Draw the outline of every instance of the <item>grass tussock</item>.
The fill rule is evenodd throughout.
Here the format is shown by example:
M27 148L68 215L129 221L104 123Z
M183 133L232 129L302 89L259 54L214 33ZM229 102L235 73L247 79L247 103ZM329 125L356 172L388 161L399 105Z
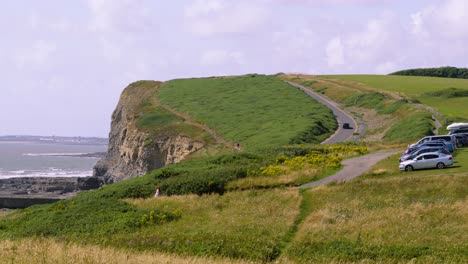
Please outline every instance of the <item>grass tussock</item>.
M0 241L0 263L30 264L31 263L54 264L88 264L92 263L101 264L113 264L117 263L128 264L159 264L176 263L199 264L221 264L225 263L240 264L247 264L252 262L220 258L198 257L186 257L160 253L147 253L135 252L119 249L95 246L86 246L75 244L60 242L52 239L38 238L39 239L13 240Z

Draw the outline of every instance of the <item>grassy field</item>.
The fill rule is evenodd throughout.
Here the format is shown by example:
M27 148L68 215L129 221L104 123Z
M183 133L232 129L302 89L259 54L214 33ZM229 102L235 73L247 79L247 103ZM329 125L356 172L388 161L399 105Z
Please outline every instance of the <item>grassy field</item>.
M433 92L449 88L457 88L465 90L468 90L468 80L466 79L443 78L429 77L403 76L364 75L330 75L321 77L344 80L365 84L374 88L392 92L407 97L415 99L436 109L444 115L450 118L467 118L465 113L468 113L468 98L466 97L451 98L435 97L424 95L427 93Z
M456 165L443 170L427 170L408 173L398 171L397 156L381 161L367 174L347 184L332 184L301 192L292 188L276 188L264 190L250 190L198 196L194 195L148 198L152 194L157 178L189 169L189 165L180 164L180 168L167 168L143 177L107 186L96 191L82 193L78 197L66 202L11 212L4 217L8 221L0 221L0 246L3 250L0 259L20 264L26 257L37 262L52 263L41 260L52 259L59 263L69 263L62 260L69 257L75 263L94 263L99 254L112 254L109 258L97 263L110 263L115 260L124 263L148 263L151 258L169 261L195 263L206 261L214 263L231 263L237 259L246 261L261 262L275 259L276 263L378 262L389 263L416 261L416 263L462 263L468 261L466 226L468 207L466 183L468 179L468 149L461 149L456 152ZM224 156L216 161L242 160L241 156ZM45 239L10 240L36 236L55 238L60 241ZM64 253L53 253L61 247ZM302 150L292 150L298 154Z
M406 173L394 171L397 166L396 157L391 158L375 166L373 173L347 184L336 184L309 190L306 195L313 205L307 218L300 227L295 238L281 258L302 263L359 262L364 261L390 263L408 262L425 263L466 263L468 259L468 236L466 229L468 214L467 186L468 174L465 162L468 155L466 150L457 156L462 166L444 170L428 170L412 173Z
M292 87L272 76L256 75L248 75L244 76L220 78L186 79L170 81L162 86L159 95L161 103L179 111L188 114L195 120L212 128L226 140L240 143L245 149L254 149L293 143L319 143L333 133L336 127L336 122L330 110L312 99L299 90Z
M220 256L234 258L241 258L260 261L268 261L276 258L280 251L281 242L289 230L298 214L301 198L297 189L279 189L275 190L254 190L242 192L231 192L221 196L216 195L204 196L185 196L163 197L156 199L148 199L128 200L132 204L146 210L162 210L169 211L180 210L182 214L181 220L158 226L144 228L137 234L131 237L123 236L116 241L116 245L127 245L131 248L142 247L146 250L164 251L182 254Z

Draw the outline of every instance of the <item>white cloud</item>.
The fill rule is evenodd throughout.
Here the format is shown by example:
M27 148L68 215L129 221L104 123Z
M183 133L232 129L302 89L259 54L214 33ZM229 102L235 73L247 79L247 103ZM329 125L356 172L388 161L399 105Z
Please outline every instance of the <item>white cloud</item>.
M388 18L385 18L377 20L372 20L368 21L365 30L351 34L346 38L345 43L346 47L346 51L350 58L350 60L361 62L367 62L372 61L375 57L380 56L386 46L396 40L391 38L391 25L392 21Z
M344 52L342 43L340 37L336 37L329 41L329 42L326 48L327 63L329 67L333 67L337 66L342 65L345 63L344 58Z
M374 6L388 3L391 1L389 0L276 0L277 2L281 2L287 4L292 4L313 5L318 6L335 5L367 5Z
M424 37L431 38L449 38L453 39L468 38L468 1L464 0L449 0L440 2L436 5L432 5L427 7L422 10L411 15L412 23L412 30L414 34Z
M200 58L200 64L203 66L218 66L226 64L235 64L239 65L244 64L244 57L242 53L237 51L233 51L231 52L224 50L218 49L216 50L210 50L203 52Z
M269 15L266 6L251 1L243 0L234 1L220 0L196 0L191 4L186 6L184 10L185 22L188 31L195 35L206 36L227 33L250 33L254 32L264 25Z
M377 65L375 73L378 74L387 74L400 70L396 62L389 61Z
M153 24L151 21L150 10L144 6L146 6L143 0L88 0L88 8L90 9L92 16L90 27L91 31L102 32L112 32L116 31L133 32L141 32L139 31L150 29Z
M52 54L57 50L56 45L50 42L43 40L37 40L30 49L24 51L19 55L15 58L16 66L20 69L24 69L24 68L33 66L36 67L44 67L50 62L50 58Z

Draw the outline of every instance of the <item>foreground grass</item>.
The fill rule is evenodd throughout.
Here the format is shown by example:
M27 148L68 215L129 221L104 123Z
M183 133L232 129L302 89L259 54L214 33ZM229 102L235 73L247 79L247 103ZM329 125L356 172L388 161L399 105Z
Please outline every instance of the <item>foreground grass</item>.
M189 114L191 118L213 129L226 140L240 143L244 149L254 149L272 146L278 146L290 143L319 143L333 133L337 125L332 113L329 109L309 97L304 93L292 87L273 76L257 75L253 74L244 76L219 78L185 79L169 81L162 86L159 95L160 102L178 111Z
M24 255L37 262L50 258L60 264L67 255L77 263L111 263L97 260L97 254L110 254L109 260L118 263L130 263L135 259L142 263L154 257L172 263L187 263L206 260L194 256L222 258L208 261L228 263L233 259L241 259L251 261L285 263L380 262L385 263L409 262L426 263L463 263L468 261L466 223L468 215L467 189L468 169L464 161L468 160L468 149L457 151L455 167L442 170L429 170L407 173L393 170L397 165L396 158L385 160L376 165L367 175L345 184L333 184L303 191L291 188L239 191L199 196L193 195L150 198L131 198L142 197L151 175L107 186L96 191L82 193L76 198L66 202L48 206L40 206L13 212L0 222L1 247L5 253L1 257L10 262L21 263ZM168 220L152 222L147 220L153 211L175 216L170 220L158 214L154 217ZM83 219L81 228L76 228L77 218L82 218L84 213L91 215L93 220ZM10 240L37 236L59 239L59 241L30 239L22 240ZM236 160L243 156L223 156L223 161ZM64 247L65 254L53 254L56 247ZM21 254L22 248L28 248L28 253ZM121 223L133 223L129 227ZM155 188L152 183L148 190ZM46 215L54 218L44 219Z
M297 189L277 189L226 193L222 196L215 195L203 196L185 196L163 197L147 199L126 200L144 210L179 210L183 213L180 220L171 222L161 226L147 227L131 237L125 236L115 238L116 245L126 245L130 248L141 248L147 250L165 251L182 254L219 256L264 261L275 259L279 254L279 245L290 228L298 214L301 198Z
M88 264L92 263L107 264L123 263L124 264L143 264L176 263L198 264L231 263L247 264L252 262L219 258L197 257L187 257L158 253L139 253L113 248L94 246L85 246L76 244L60 242L52 239L38 238L40 239L33 239L6 241L0 241L0 263L4 263L27 264L32 263L55 264L67 263L80 264Z
M289 260L304 263L321 262L328 263L332 261L345 262L378 261L387 263L415 261L419 263L464 263L468 261L466 222L468 215L467 187L468 173L450 176L429 176L409 175L394 177L360 179L348 184L321 187L307 191L313 208L283 258Z

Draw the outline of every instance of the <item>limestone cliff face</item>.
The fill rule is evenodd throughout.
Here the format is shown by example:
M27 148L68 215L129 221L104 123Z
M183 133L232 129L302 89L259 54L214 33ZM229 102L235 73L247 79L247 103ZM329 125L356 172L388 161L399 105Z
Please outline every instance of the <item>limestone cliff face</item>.
M171 164L179 162L195 151L203 148L204 143L200 141L195 141L183 134L175 134L170 131L159 131L155 133L138 127L138 120L141 113L141 106L151 98L157 90L160 83L147 81L134 83L125 89L112 116L111 129L109 136L109 144L108 151L105 157L97 163L94 169L94 176L103 176L106 183L110 183L145 174L149 171Z

